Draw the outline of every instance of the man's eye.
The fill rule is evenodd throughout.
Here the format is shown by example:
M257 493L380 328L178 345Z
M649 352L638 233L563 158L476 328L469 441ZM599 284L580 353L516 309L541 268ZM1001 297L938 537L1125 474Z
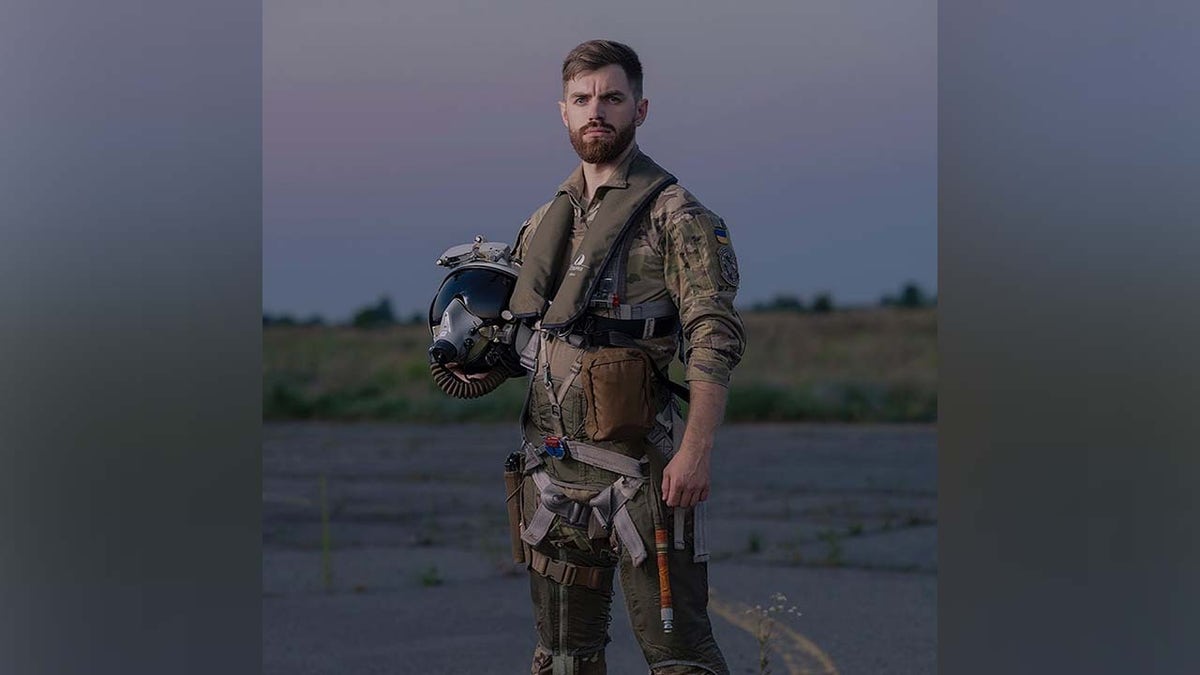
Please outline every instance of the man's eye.
M586 102L586 98L584 97L577 97L573 100L576 104L580 104Z
M620 102L621 98L618 96L614 95L608 97L609 102L616 103Z

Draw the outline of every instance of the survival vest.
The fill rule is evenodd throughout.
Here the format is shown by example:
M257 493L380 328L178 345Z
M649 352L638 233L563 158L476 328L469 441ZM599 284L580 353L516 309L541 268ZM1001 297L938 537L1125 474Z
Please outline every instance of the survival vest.
M570 330L591 309L604 308L613 321L643 320L674 316L677 308L669 301L632 305L622 304L625 282L625 272L635 224L662 190L676 182L676 178L640 151L631 163L627 176L627 188L610 187L577 249L569 252L573 220L573 206L566 190L560 190L539 224L526 253L509 305L514 316L521 319L540 318L542 329L560 331ZM652 322L638 335L629 325L604 324L609 330L621 330L632 337L649 338L667 334L665 322L655 330ZM568 254L573 255L570 264L565 259Z

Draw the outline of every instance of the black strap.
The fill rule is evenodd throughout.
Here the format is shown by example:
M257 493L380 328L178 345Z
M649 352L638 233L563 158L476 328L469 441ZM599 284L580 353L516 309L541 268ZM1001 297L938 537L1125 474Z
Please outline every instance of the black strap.
M668 316L651 319L619 319L597 316L591 316L583 322L584 324L580 331L592 334L614 332L621 333L635 339L641 339L665 337L674 333L678 325L678 320L676 316ZM650 336L645 335L646 321L654 320Z

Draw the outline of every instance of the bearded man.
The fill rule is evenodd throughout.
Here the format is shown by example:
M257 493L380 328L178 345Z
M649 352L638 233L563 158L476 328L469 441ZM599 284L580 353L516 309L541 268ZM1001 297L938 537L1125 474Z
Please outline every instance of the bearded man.
M712 635L708 613L706 506L714 433L723 416L731 373L745 349L744 329L733 305L739 274L726 224L639 149L635 134L648 118L641 63L632 48L614 41L592 40L575 47L563 61L561 118L581 163L521 228L513 252L522 265L508 309L536 329L523 357L532 374L524 411L519 530L529 571L538 642L531 667L535 675L595 675L604 673L615 569L619 575L635 635L653 675L728 674L728 667ZM687 389L668 380L669 363L682 345ZM675 397L691 396L686 425Z

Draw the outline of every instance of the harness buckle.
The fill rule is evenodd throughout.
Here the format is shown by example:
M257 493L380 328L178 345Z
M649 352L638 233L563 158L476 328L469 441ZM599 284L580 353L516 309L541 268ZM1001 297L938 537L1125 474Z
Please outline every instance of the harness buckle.
M578 528L584 528L587 524L587 520L590 516L590 507L579 502L572 501L569 514L566 519L569 525Z
M573 585L575 583L578 571L578 567L576 565L566 564L563 569L562 580L561 584L567 586Z

